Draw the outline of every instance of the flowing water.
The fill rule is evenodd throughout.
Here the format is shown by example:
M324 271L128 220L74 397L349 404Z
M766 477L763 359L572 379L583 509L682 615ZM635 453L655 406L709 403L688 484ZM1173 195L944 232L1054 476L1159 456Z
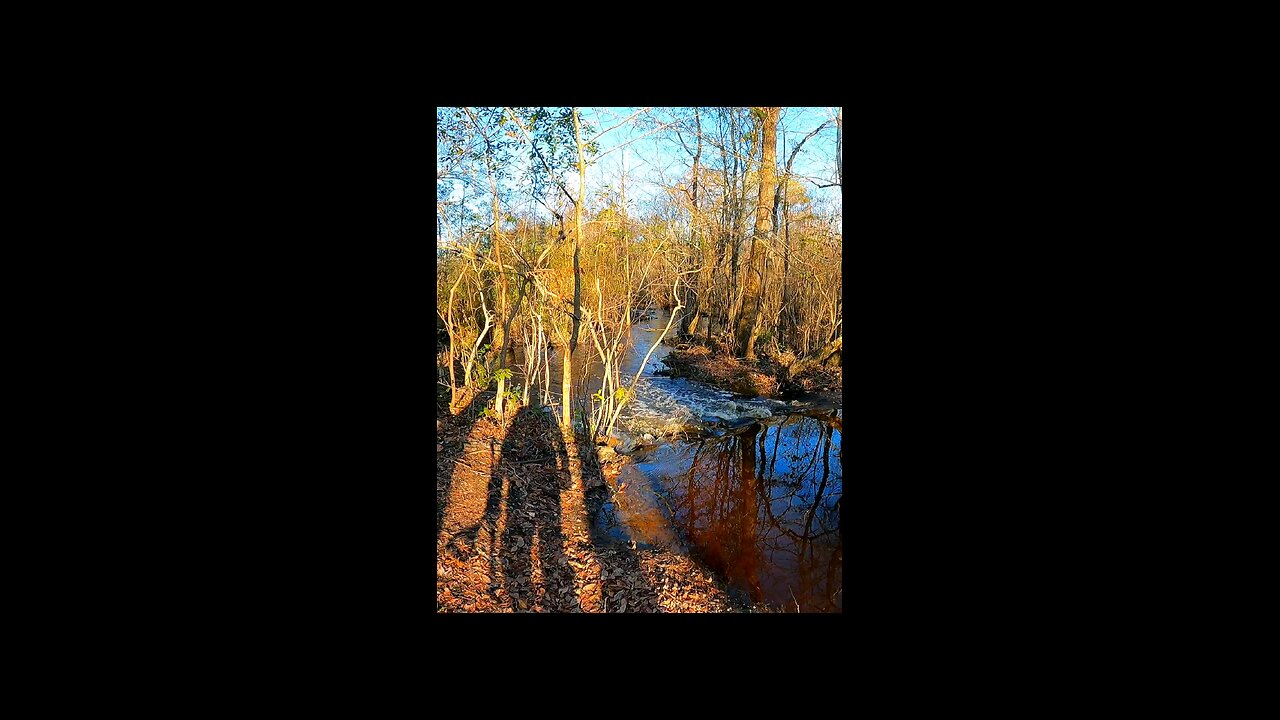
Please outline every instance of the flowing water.
M842 612L842 410L838 400L780 399L741 396L691 380L657 376L671 347L661 343L643 368L634 399L625 408L619 422L624 449L637 445L595 523L616 538L641 545L664 545L692 554L727 579L734 591L787 612ZM632 326L632 345L620 368L626 383L640 368L645 355L665 326L670 313L662 312ZM592 393L599 385L599 368L587 370Z

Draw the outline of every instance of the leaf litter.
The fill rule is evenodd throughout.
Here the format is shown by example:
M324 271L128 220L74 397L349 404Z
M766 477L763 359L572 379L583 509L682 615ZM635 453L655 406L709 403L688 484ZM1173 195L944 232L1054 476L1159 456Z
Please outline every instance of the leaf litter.
M762 612L768 609L734 598L721 580L692 558L665 547L632 548L591 532L586 496L606 483L592 447L580 447L540 413L524 410L502 419L443 414L438 418L437 455L437 612L607 612L632 612Z

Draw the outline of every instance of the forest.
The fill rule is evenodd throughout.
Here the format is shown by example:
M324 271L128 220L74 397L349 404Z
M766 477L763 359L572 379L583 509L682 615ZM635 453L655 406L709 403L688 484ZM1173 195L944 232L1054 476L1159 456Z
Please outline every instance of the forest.
M839 529L843 345L842 266L842 108L761 107L443 107L436 110L436 203L437 611L839 612ZM722 486L715 508L699 509L697 488ZM782 438L795 445L778 472Z

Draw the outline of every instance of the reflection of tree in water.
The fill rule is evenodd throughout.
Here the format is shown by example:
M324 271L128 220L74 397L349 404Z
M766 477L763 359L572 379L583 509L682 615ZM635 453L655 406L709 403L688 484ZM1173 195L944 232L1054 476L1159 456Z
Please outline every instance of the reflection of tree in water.
M842 538L838 502L842 495L839 432L829 422L795 415L781 424L754 425L730 437L706 441L697 447L691 468L682 478L665 478L675 522L704 561L754 597L790 610L840 612L842 605Z

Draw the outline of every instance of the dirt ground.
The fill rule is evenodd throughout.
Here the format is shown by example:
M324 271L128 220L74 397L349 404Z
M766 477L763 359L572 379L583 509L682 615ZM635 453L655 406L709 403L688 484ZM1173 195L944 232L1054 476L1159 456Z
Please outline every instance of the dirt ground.
M601 468L594 449L561 432L548 415L533 409L507 413L504 419L481 415L494 393L483 393L453 416L446 410L437 412L437 612L741 612L768 611L730 594L722 581L693 559L663 547L638 549L592 530L590 518L615 489L618 466L611 463Z

